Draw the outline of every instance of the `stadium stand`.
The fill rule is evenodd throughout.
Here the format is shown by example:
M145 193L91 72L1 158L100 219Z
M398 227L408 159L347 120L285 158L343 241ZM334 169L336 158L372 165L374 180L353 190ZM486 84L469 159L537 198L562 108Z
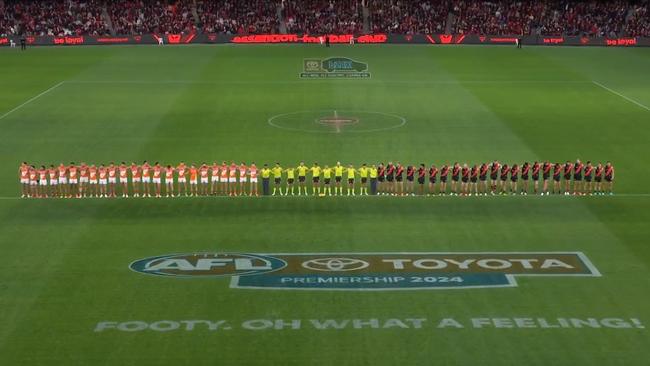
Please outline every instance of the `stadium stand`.
M415 34L446 33L494 35L528 35L532 34L578 36L650 36L649 0L618 0L614 2L558 0L541 1L529 0L518 1L442 0L420 1L398 0L254 0L243 2L232 0L183 0L171 1L121 0L111 1L89 0L52 0L36 1L0 0L0 35L130 35L150 33L186 34L199 32L208 33L243 34L298 33L318 34L330 32L343 33L386 33Z

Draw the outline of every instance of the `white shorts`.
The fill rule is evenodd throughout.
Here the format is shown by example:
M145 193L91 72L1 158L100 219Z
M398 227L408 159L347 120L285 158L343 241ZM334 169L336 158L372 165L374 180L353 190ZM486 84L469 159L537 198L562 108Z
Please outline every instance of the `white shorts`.
M89 182L91 185L95 185L99 183L98 182L97 180L90 180L90 182Z
M190 180L190 185L197 185L197 181L195 180Z
M29 184L29 179L20 179L20 183L23 184Z
M39 183L35 180L32 181L31 180L29 184L32 186L35 186Z
M105 179L100 179L99 182L100 185L105 185L107 184L107 180Z
M258 182L258 178L256 177L251 177L250 180L251 183L256 183Z
M186 183L187 181L186 177L179 177L178 179L178 183Z
M239 179L239 183L240 182L244 183L247 182L247 177L240 177Z
M133 183L137 183L136 182L138 183L141 182L141 178L139 177L133 177L132 180Z
M116 183L116 178L114 177L111 178L110 176L108 179L108 182L114 184L112 183Z
M55 186L59 184L58 183L57 179L50 179L49 183L51 186Z
M145 183L149 183L151 182L151 178L149 177L142 177L142 182Z
M124 183L124 184L128 183L128 178L124 177L125 178L120 177L119 180L120 183Z
M161 182L161 178L153 178L153 183L158 184L162 183Z
M78 180L76 179L71 179L73 178L69 179L69 184L77 184L78 182Z
M48 184L47 180L40 180L39 183L40 186L47 186Z
M60 178L62 177L58 178L58 183L61 184L67 184L67 178Z
M208 182L208 177L201 177L200 180L202 184L207 184Z
M218 176L212 176L211 179L212 182L219 182L220 180Z
M88 183L89 179L88 177L80 177L80 183Z
M236 183L237 181L236 177L230 177L228 180L229 183Z

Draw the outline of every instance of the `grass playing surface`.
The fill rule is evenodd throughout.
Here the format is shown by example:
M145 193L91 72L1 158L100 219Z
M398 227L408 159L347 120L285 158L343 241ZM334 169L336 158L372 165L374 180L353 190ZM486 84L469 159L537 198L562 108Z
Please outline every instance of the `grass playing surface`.
M650 335L643 328L494 329L469 327L469 318L636 318L650 324L650 201L648 148L650 141L650 49L465 47L393 46L245 46L31 48L26 52L0 49L0 248L5 262L0 269L0 365L395 365L646 365L650 356ZM241 198L20 200L17 165L24 160L40 165L62 162L159 161L167 163L231 160L289 165L305 162L356 164L398 160L405 164L500 161L575 160L612 161L616 167L615 197L585 197L287 198ZM128 270L129 262L145 257L202 251L257 253L344 252L501 252L583 251L603 277L520 277L516 288L376 292L294 291L229 289L229 279L187 279L147 276ZM238 325L249 319L363 319L428 318L423 328L316 330L312 328L249 331ZM343 56L368 63L371 80L299 80L303 58ZM94 332L97 322L227 320L233 329L123 332L116 330ZM358 124L336 130L313 122L323 111L361 116ZM294 130L275 127L267 122L275 116L307 111L304 118L284 118ZM456 318L465 328L436 328L441 318ZM362 132L392 125L388 114L407 122L391 130Z

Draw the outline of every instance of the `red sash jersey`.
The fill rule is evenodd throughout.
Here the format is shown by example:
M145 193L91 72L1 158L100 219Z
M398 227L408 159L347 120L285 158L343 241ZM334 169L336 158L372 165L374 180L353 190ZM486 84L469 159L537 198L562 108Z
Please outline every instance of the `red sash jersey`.
M604 169L603 167L596 167L595 172L595 176L598 177L602 177Z
M449 167L445 165L441 168L440 173L441 179L442 177L446 178L449 172Z
M551 166L551 164L549 163L544 163L543 168L543 174L546 175L550 174Z
M385 176L385 172L386 168L382 166L378 168L378 177L383 178Z
M457 178L458 178L459 174L460 174L460 170L461 168L457 166L454 166L452 170L452 177Z
M605 167L605 177L607 180L611 180L613 176L614 169L613 166L608 166L610 167Z
M426 174L426 169L424 167L420 167L418 170L418 177L420 178L424 178Z
M464 178L468 178L470 173L470 172L469 168L463 167L462 170L462 177Z
M429 170L429 178L434 181L437 175L438 171L438 169L436 167L432 166Z
M564 174L567 179L569 179L572 171L573 169L573 164L571 163L566 163L564 166Z
M518 176L519 171L519 167L515 165L515 166L512 167L510 171L512 180L516 180Z
M415 172L415 171L414 167L410 166L408 166L407 169L407 173L406 173L408 181L409 180L413 180Z
M471 178L475 179L475 177L476 179L479 173L479 168L475 166L473 168L472 166L471 173Z
M530 166L527 162L526 164L524 164L521 171L521 175L527 177L529 174L530 170Z
M488 165L484 163L484 164L481 165L480 170L480 175L481 177L485 177L486 176L489 169Z
M590 166L586 166L584 172L585 176L591 176L591 175L593 171L593 167L589 165Z
M394 175L395 171L395 167L393 165L389 165L387 169L386 174L387 176L391 176Z
M509 174L510 169L507 164L504 164L501 168L501 178L503 179L507 178L508 172Z
M492 163L491 168L491 174L494 178L497 175L501 167L500 168L500 164L496 163Z

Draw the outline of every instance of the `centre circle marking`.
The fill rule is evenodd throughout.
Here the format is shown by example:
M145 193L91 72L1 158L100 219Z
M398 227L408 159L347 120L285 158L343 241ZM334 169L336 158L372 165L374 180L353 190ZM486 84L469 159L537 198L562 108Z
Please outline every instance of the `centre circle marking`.
M376 132L390 130L402 127L406 124L407 120L401 116L382 112L370 111L327 110L306 110L280 114L270 117L266 122L273 127L286 130L313 133L355 133ZM302 127L294 127L283 125L281 122L282 118L295 116L306 115L303 122L312 121L317 125L332 127L332 130L321 130ZM364 129L362 128L349 129L346 127L367 123L372 123L370 116L365 118L369 120L364 122L363 118L357 115L374 115L395 120L391 125L385 127Z

